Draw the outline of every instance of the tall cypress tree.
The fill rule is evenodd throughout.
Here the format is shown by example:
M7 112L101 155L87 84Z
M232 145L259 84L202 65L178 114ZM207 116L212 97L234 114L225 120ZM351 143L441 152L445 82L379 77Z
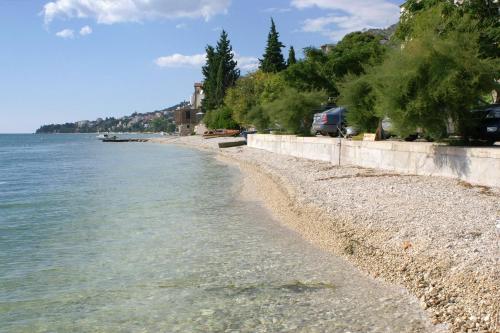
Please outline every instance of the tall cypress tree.
M211 46L207 46L206 50L207 56L207 60L205 66L203 66L202 71L204 78L204 86L205 98L203 102L203 108L207 111L216 109L223 104L223 101L227 88L233 86L240 75L240 71L237 67L237 63L234 59L234 56L230 42L228 38L228 34L223 30L215 49Z
M205 111L209 110L214 109L216 104L214 96L217 84L217 73L218 67L215 50L212 46L208 45L205 50L206 52L206 64L202 68L202 73L204 77L203 88L205 97L202 101L202 107Z
M287 62L287 66L289 66L295 64L297 62L294 49L293 46L290 46Z
M260 69L264 72L279 72L285 69L286 65L280 48L286 47L279 40L279 34L276 30L276 27L273 19L271 17L271 27L270 31L268 35L267 43L263 59L259 59L260 63Z
M218 60L217 77L217 85L218 87L216 95L216 101L217 107L222 105L225 95L227 88L232 87L236 82L240 75L240 71L237 67L237 63L234 59L232 47L228 38L228 34L223 30L220 37L216 47L216 52Z

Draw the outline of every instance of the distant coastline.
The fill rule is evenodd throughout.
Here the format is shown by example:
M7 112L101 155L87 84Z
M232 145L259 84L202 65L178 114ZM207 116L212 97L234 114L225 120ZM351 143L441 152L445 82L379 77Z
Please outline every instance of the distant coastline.
M164 109L145 113L141 113L135 112L130 115L117 118L113 117L99 118L95 120L84 120L59 124L47 124L43 125L36 130L35 134L70 133L87 133L110 132L124 132L129 133L133 132L137 133L158 132L163 131L167 132L171 131L175 131L175 125L173 121L173 114L176 109L188 105L190 102L184 101Z

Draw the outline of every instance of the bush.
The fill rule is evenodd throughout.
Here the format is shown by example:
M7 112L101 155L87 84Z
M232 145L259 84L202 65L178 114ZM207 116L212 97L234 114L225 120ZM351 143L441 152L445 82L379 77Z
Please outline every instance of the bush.
M232 117L232 113L231 109L226 106L222 106L217 109L209 111L204 115L203 121L208 128L213 129L239 129L238 124L234 121Z
M478 22L466 16L454 18L452 30L443 20L443 8L439 6L414 15L413 38L403 44L401 49L394 49L380 67L376 68L375 76L373 80L377 95L375 110L377 114L390 116L397 133L403 137L413 133L420 127L431 139L441 139L447 135L447 124L452 121L457 134L467 137L474 126L469 110L475 107L479 99L496 86L495 80L500 74L499 59L484 59L480 57ZM449 30L443 30L443 26L447 26Z
M307 92L299 91L293 88L285 88L280 97L270 102L267 102L262 105L263 112L269 119L279 127L284 129L289 133L306 135L310 133L314 114L316 109L327 99L327 94L323 91L311 91Z
M381 119L382 118L375 113L376 95L370 75L365 75L360 77L348 76L345 82L340 85L340 93L339 104L344 106L348 109L347 118L348 125L354 126L362 132L375 132Z

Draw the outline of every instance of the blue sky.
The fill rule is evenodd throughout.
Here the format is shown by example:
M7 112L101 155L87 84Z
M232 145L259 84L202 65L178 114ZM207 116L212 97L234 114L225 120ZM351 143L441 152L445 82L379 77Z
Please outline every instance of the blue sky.
M348 32L373 27L385 27L397 21L401 1L389 0L132 0L0 0L0 133L32 132L42 124L68 122L110 116L122 116L135 112L147 112L170 106L188 98L193 89L193 82L201 80L200 66L203 62L204 48L207 44L215 44L222 28L227 31L243 72L256 68L256 59L262 55L270 24L270 16L274 18L283 43L287 46L293 45L297 50L338 40Z

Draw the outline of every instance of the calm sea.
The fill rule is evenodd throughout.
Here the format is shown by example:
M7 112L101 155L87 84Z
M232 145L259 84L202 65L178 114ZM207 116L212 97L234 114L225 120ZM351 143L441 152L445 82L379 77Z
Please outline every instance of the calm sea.
M240 201L240 171L216 161L211 154L174 146L138 143L122 144L103 144L92 135L0 135L0 332L416 332L425 331L422 314L414 302L398 290L367 279L344 262L311 246L277 223L258 202Z

